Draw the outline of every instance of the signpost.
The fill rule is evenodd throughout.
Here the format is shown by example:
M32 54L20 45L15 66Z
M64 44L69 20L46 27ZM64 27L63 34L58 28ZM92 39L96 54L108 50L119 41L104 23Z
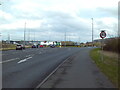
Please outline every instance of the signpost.
M102 51L102 57L101 58L103 62L103 43L104 45L103 40L106 36L106 33L103 29L100 34L100 36L102 39L101 43L102 41L101 45Z

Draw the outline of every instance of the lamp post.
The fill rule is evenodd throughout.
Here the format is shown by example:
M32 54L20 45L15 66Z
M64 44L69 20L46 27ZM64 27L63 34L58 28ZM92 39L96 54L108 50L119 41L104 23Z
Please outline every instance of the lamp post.
M66 46L66 30L65 32L65 48Z
M25 21L24 30L24 47L26 43L25 39L26 41L26 23Z
M93 45L93 18L91 18L92 20L92 47Z

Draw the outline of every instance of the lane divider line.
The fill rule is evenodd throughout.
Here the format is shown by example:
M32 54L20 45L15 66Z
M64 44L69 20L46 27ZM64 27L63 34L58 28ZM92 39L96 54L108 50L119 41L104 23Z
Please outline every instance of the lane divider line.
M13 58L15 59L11 59L0 62L0 63L4 63L17 60L20 58Z
M30 57L26 58L22 60L21 59L18 63L17 61L18 64L26 61L32 58L33 57Z

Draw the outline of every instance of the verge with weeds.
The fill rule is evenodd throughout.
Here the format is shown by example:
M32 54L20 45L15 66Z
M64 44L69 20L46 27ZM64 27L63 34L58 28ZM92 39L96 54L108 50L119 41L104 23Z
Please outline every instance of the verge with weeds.
M103 51L102 53L100 48L96 48L92 50L91 49L90 55L92 59L93 59L96 64L100 69L108 78L110 80L111 80L112 83L117 87L118 87L118 58L117 57L113 57L106 55L107 54ZM103 61L101 58L103 54ZM120 89L120 86L119 87Z

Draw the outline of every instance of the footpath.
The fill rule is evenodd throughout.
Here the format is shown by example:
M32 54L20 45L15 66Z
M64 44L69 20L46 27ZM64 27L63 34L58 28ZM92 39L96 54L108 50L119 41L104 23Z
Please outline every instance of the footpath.
M49 79L39 88L115 88L113 84L108 79L99 69L93 61L89 55L89 51L92 49L85 49L83 50L78 53L74 55L65 62L53 75L49 77Z

